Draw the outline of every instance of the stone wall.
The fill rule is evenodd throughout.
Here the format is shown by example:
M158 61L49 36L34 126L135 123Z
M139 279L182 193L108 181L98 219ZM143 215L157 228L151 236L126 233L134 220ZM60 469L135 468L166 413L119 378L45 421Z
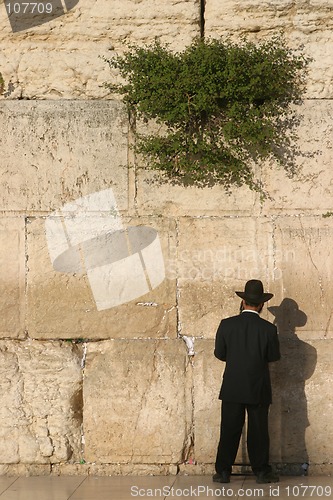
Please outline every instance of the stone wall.
M14 32L6 13L5 2L0 2L0 40L1 44L0 67L7 84L7 93L9 98L38 99L92 99L107 98L108 94L102 83L110 79L110 72L103 59L125 50L128 43L144 44L152 42L156 36L176 50L181 50L196 37L202 34L208 37L229 36L237 41L242 34L257 41L282 31L290 46L296 49L302 46L306 54L313 58L310 68L308 83L308 94L310 98L332 99L332 85L333 71L331 61L333 48L332 5L331 0L223 0L166 0L79 0L75 7L62 16L55 18L44 16L44 20L52 19L30 29L19 30L25 26L23 14L14 24L18 30ZM65 5L65 0L53 0L54 6L57 2ZM68 5L74 0L66 0Z
M212 473L219 431L220 405L217 397L224 364L213 357L214 336L221 317L237 313L239 302L234 293L251 277L260 277L274 296L262 316L278 324L283 358L272 366L274 401L271 412L272 459L282 470L300 473L302 463L310 462L310 473L332 472L332 360L333 338L331 277L333 268L331 243L333 234L332 201L332 70L329 60L332 53L331 7L328 1L221 2L206 0L204 16L199 1L81 1L68 14L29 30L13 33L2 4L0 68L6 81L6 92L0 103L1 186L0 191L0 281L2 285L0 331L2 402L0 416L0 472L8 474L91 473L101 474L158 473ZM204 29L206 36L247 34L257 40L283 29L292 47L304 42L306 52L312 57L306 100L298 111L302 118L299 130L299 178L291 179L270 164L256 166L271 196L265 201L245 187L226 194L220 186L202 189L169 185L155 174L143 168L129 147L133 140L124 106L107 95L101 84L112 77L100 56L123 50L122 41L145 43L158 36L180 50ZM114 307L98 309L88 269L58 271L51 257L46 224L51 219L68 227L72 214L58 215L61 207L89 195L113 191L119 219L125 227L149 227L158 233L165 269L165 279L147 293ZM195 356L190 355L182 336L194 337ZM247 461L244 435L237 460ZM105 207L102 223L111 215ZM86 216L95 217L93 208Z
M11 83L8 91L11 98L50 99L93 99L107 97L107 92L103 87L103 82L109 79L110 73L102 57L109 57L116 51L123 51L128 43L150 43L156 36L179 50L191 42L194 37L200 35L200 0L121 0L80 0L76 7L63 16L29 30L13 32L7 17L4 3L0 4L1 13L0 22L0 40L2 48L0 56L0 66L7 84Z

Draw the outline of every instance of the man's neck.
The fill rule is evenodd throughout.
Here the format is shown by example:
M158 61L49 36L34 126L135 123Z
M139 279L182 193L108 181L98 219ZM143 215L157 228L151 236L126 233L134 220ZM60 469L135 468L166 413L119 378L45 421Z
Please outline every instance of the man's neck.
M262 311L263 307L264 304L261 304L254 306L247 304L244 300L243 303L243 311L254 312L258 314Z

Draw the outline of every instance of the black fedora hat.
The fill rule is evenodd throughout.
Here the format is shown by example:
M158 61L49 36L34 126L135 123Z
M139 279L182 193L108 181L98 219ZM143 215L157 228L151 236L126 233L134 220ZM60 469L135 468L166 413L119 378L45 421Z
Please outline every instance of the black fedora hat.
M246 282L244 292L238 291L235 292L237 295L246 301L255 304L260 304L269 300L274 296L270 293L264 293L263 285L261 281L253 279Z

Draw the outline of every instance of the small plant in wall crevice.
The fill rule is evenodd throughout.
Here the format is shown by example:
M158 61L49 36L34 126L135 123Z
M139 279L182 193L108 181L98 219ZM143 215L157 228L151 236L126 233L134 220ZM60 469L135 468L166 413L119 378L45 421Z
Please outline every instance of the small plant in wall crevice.
M244 39L238 44L222 39L196 40L182 52L173 52L166 46L157 41L145 47L130 46L124 55L119 55L107 60L111 68L117 69L124 82L120 84L106 83L111 92L120 94L128 107L133 122L136 117L147 121L152 120L162 125L161 132L150 134L136 134L135 150L143 156L147 167L162 171L167 178L177 182L202 186L218 183L229 189L233 186L248 185L251 189L263 192L260 182L255 175L255 164L267 158L271 164L278 164L284 167L288 175L295 174L295 132L298 120L294 105L300 103L304 91L307 60L302 53L297 54L289 48L280 36L270 40L255 44Z

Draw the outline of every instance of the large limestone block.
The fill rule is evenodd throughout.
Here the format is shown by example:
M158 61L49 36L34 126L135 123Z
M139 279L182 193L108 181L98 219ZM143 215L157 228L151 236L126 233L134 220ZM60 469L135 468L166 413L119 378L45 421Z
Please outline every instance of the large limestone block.
M128 202L127 143L128 122L123 105L114 101L92 102L59 101L55 102L7 101L0 104L0 142L2 154L0 171L2 187L0 198L0 206L2 210L13 211L47 211L57 209L66 202L72 201L86 194L112 187L120 210L127 209Z
M9 97L38 98L79 98L88 99L105 97L109 93L102 84L110 79L110 71L103 58L112 56L114 51L123 52L128 42L141 44L150 43L157 37L177 50L182 49L192 41L194 37L200 35L200 0L170 0L166 2L162 0L124 0L120 2L116 0L80 0L74 8L67 13L41 25L13 33L5 12L4 5L0 23L0 37L2 48L0 59L0 67L7 84Z
M1 341L0 345L1 369L0 377L2 400L0 415L0 463L5 464L25 463L30 464L48 464L80 459L82 414L81 355L71 344L33 342Z
M0 307L1 311L0 320L0 337L21 338L25 336L25 319L24 315L25 311L25 226L23 217L0 217L0 280L2 284L2 289L0 297Z
M18 464L0 464L0 475L8 477L6 478L21 476L25 477L38 476L49 476L52 471L53 465L49 464Z
M52 466L52 475L59 476L59 475L70 476L96 476L100 477L111 476L121 476L122 481L124 476L173 476L177 475L178 471L177 465L169 464L150 464L130 463L126 464L120 463L85 463L69 463L57 464Z
M283 33L290 47L297 51L304 44L304 53L312 59L309 69L307 89L308 96L312 98L332 98L333 92L333 72L331 63L333 47L332 18L331 13L332 6L330 1L324 0L312 2L285 0L273 0L269 1L253 0L244 1L238 0L227 0L223 2L216 0L207 0L205 11L205 35L214 37L221 36L231 36L238 42L240 35L246 34L254 40L262 40L275 34Z
M274 278L274 274L278 271L271 223L264 218L228 217L224 218L207 218L185 219L180 221L178 233L179 242L178 257L179 315L183 334L209 338L213 338L220 321L224 317L238 313L240 301L235 294L235 290L243 290L246 281L253 278L263 280L266 290L269 282Z
M195 356L193 360L194 416L193 415L195 433L194 438L194 460L199 463L214 463L215 461L217 448L220 432L221 403L218 399L223 371L225 364L214 357L214 340L205 340L197 339L195 342Z
M307 381L305 389L308 406L308 411L309 425L306 431L306 438L307 450L309 455L310 463L327 464L331 463L333 435L332 424L332 411L333 407L332 390L333 377L332 362L332 351L333 347L331 338L326 340L316 341L311 342L313 348L317 350L317 363L315 371L312 377Z
M332 309L333 293L331 283L333 259L332 255L333 219L320 217L289 217L277 219L274 234L274 243L277 248L285 250L281 253L280 272L270 287L275 296L270 304L275 307L272 318L276 321L282 335L288 335L296 332L302 339L332 338L333 327L332 318Z
M75 41L75 33L65 35L63 39L50 36L50 22L44 25L43 30L48 29L48 34L21 35L17 33L7 35L6 42L2 41L4 49L0 55L0 65L5 83L5 91L4 96L5 100L18 99L46 99L50 100L91 99L102 99L109 97L109 92L103 83L110 81L111 76L109 66L103 58L110 58L110 44L104 37L97 43L92 40L87 40L81 33ZM53 23L62 24L61 18ZM43 29L38 27L33 31Z
M189 385L187 353L184 342L180 340L161 340L133 341L117 340L100 342L88 345L84 383L84 413L85 459L90 462L105 463L176 463L181 461L187 445L190 425L189 418L191 410L191 389Z
M300 118L300 123L297 129L298 138L295 148L294 162L299 172L292 178L288 178L283 170L271 165L264 165L262 169L262 180L271 196L263 204L263 211L278 214L296 214L300 213L313 214L323 214L332 209L333 184L332 166L333 154L332 138L333 118L333 102L329 100L306 100L296 111Z
M154 213L175 216L196 216L204 214L208 215L233 214L252 214L259 195L251 191L248 187L234 188L229 192L221 185L217 185L209 187L199 187L178 185L171 182L166 182L162 175L153 170L149 171L149 164L146 169L144 168L139 169L137 175L137 197L139 213L146 214Z
M333 374L332 369L332 341L327 339L305 342L298 336L294 335L288 339L281 339L281 360L272 364L273 403L270 414L271 442L271 455L274 462L301 464L305 462L312 464L330 462L332 435L331 421L332 409L331 387Z
M45 219L31 219L28 226L27 239L27 251L29 258L27 305L28 309L27 320L29 334L32 338L53 339L59 338L64 339L80 338L91 339L114 338L154 338L177 337L177 319L175 278L167 274L164 280L156 287L137 295L120 305L99 310L93 293L98 293L99 299L107 299L112 290L114 273L118 269L101 274L100 281L90 279L85 268L80 271L63 272L55 270L52 266L46 239ZM155 218L126 219L122 219L124 227L143 226L152 228L157 232L166 269L175 234L175 228L172 221ZM119 260L119 271L124 287L131 276L131 268L124 268Z

